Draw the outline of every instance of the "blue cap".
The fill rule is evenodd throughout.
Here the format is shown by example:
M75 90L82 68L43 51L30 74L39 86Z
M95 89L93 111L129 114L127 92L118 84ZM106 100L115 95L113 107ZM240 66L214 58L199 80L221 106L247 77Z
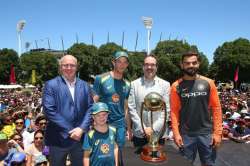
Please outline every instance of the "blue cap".
M94 104L93 105L91 109L92 116L93 115L94 115L100 112L109 112L109 110L107 104L100 102L98 102Z
M120 57L124 57L128 58L128 54L124 51L116 51L113 56L114 59L119 59Z
M25 153L19 152L15 152L12 157L10 161L10 164L14 162L16 162L20 163L24 161L25 161L26 157Z

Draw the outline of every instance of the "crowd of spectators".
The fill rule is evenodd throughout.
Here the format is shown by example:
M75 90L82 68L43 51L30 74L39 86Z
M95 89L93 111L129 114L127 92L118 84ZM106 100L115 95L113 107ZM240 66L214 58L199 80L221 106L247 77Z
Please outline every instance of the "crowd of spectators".
M250 93L249 91L245 91L230 89L222 89L219 93L222 108L223 112L223 132L222 139L225 140L232 140L239 143L250 143Z
M41 89L38 87L31 89L0 89L0 165L7 165L12 166L16 165L39 166L41 165L44 166L48 165L48 158L49 152L48 148L44 144L44 132L46 128L47 121L45 117L42 113L41 101L42 93Z

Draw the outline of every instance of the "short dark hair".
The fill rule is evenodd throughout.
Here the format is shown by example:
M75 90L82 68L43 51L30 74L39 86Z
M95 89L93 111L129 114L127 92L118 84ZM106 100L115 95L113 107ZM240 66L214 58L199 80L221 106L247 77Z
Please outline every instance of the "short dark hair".
M44 120L48 121L47 120L45 116L46 115L41 114L42 115L38 115L35 121L35 125L38 125L39 123L39 121Z
M184 58L188 57L195 56L197 57L198 61L200 61L200 57L198 53L195 51L189 51L187 52L183 54L182 53L182 58L181 59L183 63Z
M17 133L15 133L9 138L12 139L16 136L19 136L23 141L23 136L19 133L15 132Z
M43 135L44 137L44 132L41 130L39 129L35 131L34 136L34 137L39 133Z

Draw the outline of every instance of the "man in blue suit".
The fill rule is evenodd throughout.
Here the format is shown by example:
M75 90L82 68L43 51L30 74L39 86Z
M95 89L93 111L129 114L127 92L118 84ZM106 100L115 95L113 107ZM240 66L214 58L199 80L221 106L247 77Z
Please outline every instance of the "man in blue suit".
M82 161L83 153L81 146L80 140L82 136L89 128L91 117L89 108L92 106L93 101L91 95L91 90L86 82L76 77L77 65L77 59L71 55L65 55L60 59L59 64L59 71L61 75L51 80L47 81L44 88L43 97L43 106L44 112L48 120L48 123L45 135L45 143L50 149L50 166L61 166L65 165L66 161L67 155L69 155L71 162L72 166L79 166L83 165Z

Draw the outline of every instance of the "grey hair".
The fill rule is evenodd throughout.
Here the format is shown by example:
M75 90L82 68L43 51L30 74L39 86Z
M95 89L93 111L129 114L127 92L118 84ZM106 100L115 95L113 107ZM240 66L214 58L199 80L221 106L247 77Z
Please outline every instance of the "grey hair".
M61 66L63 61L65 60L65 58L69 57L73 59L77 65L77 59L72 55L67 54L69 55L65 55L57 62L59 62L59 66Z

